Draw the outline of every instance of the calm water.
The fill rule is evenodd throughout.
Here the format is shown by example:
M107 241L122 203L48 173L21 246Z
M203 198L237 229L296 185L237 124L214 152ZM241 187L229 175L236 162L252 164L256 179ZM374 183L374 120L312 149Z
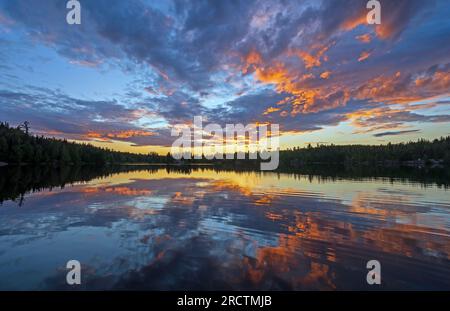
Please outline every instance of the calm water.
M366 283L366 262L374 258L381 262L382 289L450 289L450 189L432 182L426 184L405 178L325 178L313 175L222 171L199 169L191 171L169 171L163 168L119 172L94 179L82 172L23 172L0 171L0 247L0 290L65 289L66 262L74 258L82 263L82 284L79 289L238 289L299 290L375 289Z

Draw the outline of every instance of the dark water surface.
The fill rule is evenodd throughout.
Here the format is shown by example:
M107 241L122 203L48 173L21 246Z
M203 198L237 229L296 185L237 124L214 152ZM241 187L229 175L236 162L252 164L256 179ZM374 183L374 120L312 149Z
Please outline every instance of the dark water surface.
M138 169L126 168L98 171L72 168L67 170L16 168L1 168L0 173L0 290L75 289L66 285L66 262L75 258L82 263L82 283L77 289L119 289L188 290L201 289L302 290L375 289L366 283L366 263L373 258L381 262L382 289L450 289L450 194L446 177L429 178L432 173L400 174L390 173L384 176L372 177L359 174L266 173L254 172L219 171L209 168L190 170L169 170L163 167L143 168Z

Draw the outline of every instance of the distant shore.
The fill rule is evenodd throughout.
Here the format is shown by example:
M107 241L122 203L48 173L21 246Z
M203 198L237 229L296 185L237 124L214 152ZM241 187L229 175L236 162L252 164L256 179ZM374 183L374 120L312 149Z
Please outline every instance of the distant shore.
M232 168L255 168L265 161L257 154L246 151L241 160L237 151L228 158L228 154L223 154L219 157L211 159L203 154L198 158L193 155L188 159L179 159L170 153L163 155L152 152L145 154L137 154L129 152L120 152L109 149L101 148L88 144L82 144L59 139L30 135L29 123L25 121L23 125L12 127L7 123L0 122L0 166L16 166L28 165L57 167L62 166L111 166L115 165L152 166L178 166L182 167L213 166ZM403 166L419 168L439 168L450 167L450 136L429 140L421 139L404 143L372 145L350 145L318 144L315 148L309 144L305 147L296 147L279 150L278 157L279 168L293 169L311 165L344 165L349 167L364 166L398 167Z

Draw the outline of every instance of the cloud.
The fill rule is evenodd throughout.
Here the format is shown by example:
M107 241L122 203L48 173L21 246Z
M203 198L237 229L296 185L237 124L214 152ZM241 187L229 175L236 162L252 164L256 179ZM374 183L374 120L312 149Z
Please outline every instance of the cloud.
M449 94L450 86L450 63L442 65L434 65L425 70L419 72L403 74L399 71L389 77L384 75L371 79L357 89L355 93L355 98L362 98L371 99L374 101L392 103L407 103L425 99L440 95L445 95Z
M367 51L363 51L360 55L358 59L359 62L361 62L369 58L371 54L371 53Z
M435 7L436 1L432 0L428 2L417 0L400 0L396 1L382 1L381 8L382 24L375 26L375 34L382 39L395 39L399 37L412 22L416 17L424 13L424 11L431 10ZM366 18L368 11L365 6L368 1L362 0L354 0L346 1L344 5L342 1L336 0L326 1L322 14L322 21L323 19L322 30L326 33L330 33L337 30L337 29L347 31L355 29L357 27L366 25Z
M54 137L77 140L110 142L114 140L126 142L136 145L170 145L172 140L170 133L167 128L158 128L152 129L139 127L133 124L136 120L147 114L146 110L130 108L124 106L115 101L90 101L82 100L49 90L43 90L25 93L19 93L0 90L0 114L8 117L8 121L12 124L20 124L26 120L30 121L33 133Z
M94 99L73 95L62 86L62 90L50 89L39 91L16 82L15 88L0 82L0 112L16 123L28 118L40 133L52 133L61 137L107 141L120 140L138 145L171 144L170 125L191 122L194 116L201 115L217 123L279 122L285 131L299 133L350 122L358 133L406 127L410 122L444 122L449 118L444 112L420 113L411 103L448 96L450 87L450 40L442 40L450 35L448 19L450 8L445 0L428 1L411 0L386 1L382 2L382 25L366 25L366 0L288 1L171 1L163 8L155 3L140 1L97 0L82 2L83 20L79 27L70 27L64 21L65 5L59 0L34 1L0 1L0 24L8 23L16 41L32 50L42 45L56 52L65 60L84 69L103 72L119 69L134 81L127 86L127 93ZM0 68L5 75L13 73L15 64ZM11 49L3 48L0 53L12 54ZM433 104L421 109L434 109ZM41 72L40 81L47 73Z
M436 104L432 103L428 104L407 105L400 107L388 106L381 104L377 104L377 107L370 109L363 109L352 111L347 113L347 118L356 129L357 129L355 133L366 133L384 129L396 129L405 127L406 124L415 122L416 123L444 123L450 121L450 114L442 115L427 115L416 112L424 109L436 107Z
M331 73L330 71L324 71L324 72L320 74L320 77L323 79L328 79L330 77Z
M401 135L406 134L420 132L420 130L406 130L402 131L391 131L378 133L373 135L375 137L393 136Z
M366 43L370 43L371 41L371 35L368 33L362 35L356 36L356 40L357 39L361 42Z

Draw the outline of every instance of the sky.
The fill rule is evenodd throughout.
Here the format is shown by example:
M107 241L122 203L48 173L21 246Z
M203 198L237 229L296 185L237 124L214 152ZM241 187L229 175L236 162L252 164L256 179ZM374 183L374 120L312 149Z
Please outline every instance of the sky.
M421 138L432 139L450 134L450 3L446 0L381 0L381 25L368 25L366 0L293 0L265 1L239 0L183 1L171 0L159 1L81 0L81 25L69 25L66 21L66 0L0 0L0 120L16 125L29 120L33 134L84 142L121 151L166 153L176 138L170 135L171 129L178 124L192 124L194 116L202 116L206 123L230 124L271 123L281 125L281 148L319 144L381 144L411 141Z

